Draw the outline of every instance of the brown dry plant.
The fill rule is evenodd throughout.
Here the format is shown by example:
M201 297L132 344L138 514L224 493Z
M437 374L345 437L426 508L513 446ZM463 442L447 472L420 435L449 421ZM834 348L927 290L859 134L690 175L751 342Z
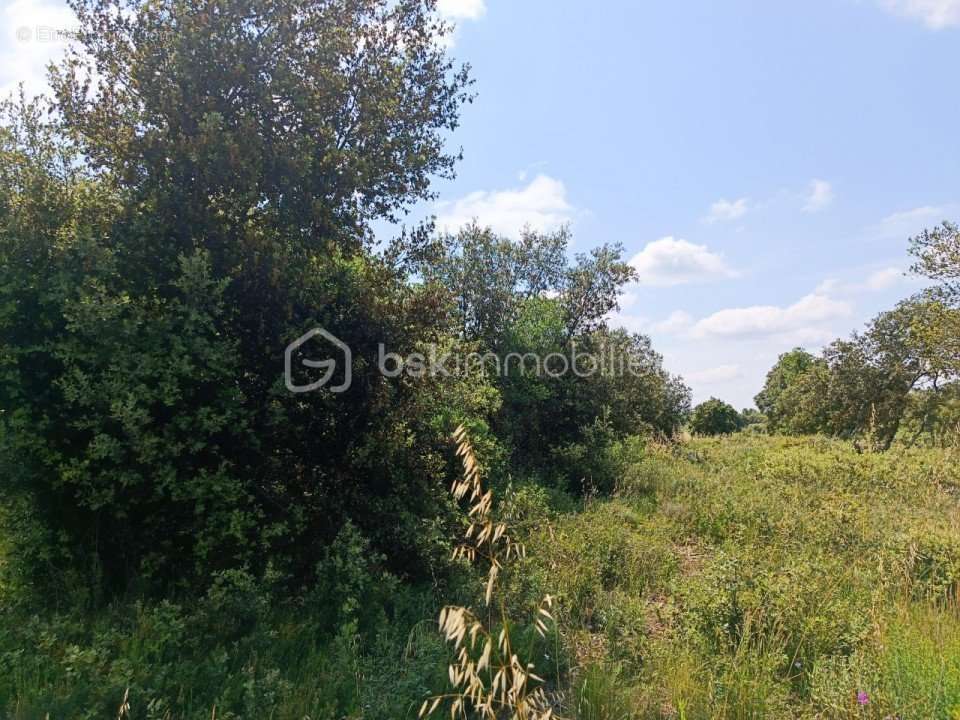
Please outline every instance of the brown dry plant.
M455 548L452 556L475 562L479 558L488 564L484 601L490 619L485 625L470 608L449 605L442 609L439 618L440 630L456 651L456 659L447 669L452 692L427 699L420 708L420 717L430 716L443 702L449 702L450 718L478 717L487 720L509 717L513 720L551 720L557 718L542 678L535 674L535 665L520 660L512 644L509 621L502 603L498 613L493 612L494 593L497 579L505 562L525 555L524 546L510 539L507 526L493 517L493 491L483 489L479 464L466 429L461 424L452 436L463 467L463 476L453 483L451 491L456 500L467 499L469 524L462 543ZM544 638L547 632L547 622L554 621L550 612L554 599L548 594L538 606L534 621L535 630ZM494 617L499 621L500 631L492 631Z

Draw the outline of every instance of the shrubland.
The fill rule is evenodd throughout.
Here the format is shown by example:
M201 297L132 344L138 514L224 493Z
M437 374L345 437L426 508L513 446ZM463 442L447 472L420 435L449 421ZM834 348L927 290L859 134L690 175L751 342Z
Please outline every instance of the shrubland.
M568 259L566 230L509 240L475 225L453 237L436 238L428 224L405 229L391 242L375 243L371 223L399 219L416 202L433 198L429 180L450 175L458 155L444 146L471 94L468 68L448 59L433 1L124 3L113 0L76 0L80 28L70 56L50 74L55 101L12 99L3 106L0 170L6 192L0 210L0 330L3 336L0 433L13 559L6 568L8 580L43 597L71 598L93 606L131 591L157 595L207 587L223 572L275 573L292 593L306 592L316 581L316 560L350 522L398 576L415 583L443 575L455 518L445 487L454 472L446 438L461 421L469 424L479 454L490 462L550 469L566 487L582 483L590 443L602 450L641 425L669 435L682 423L690 391L666 372L647 338L610 331L603 322L633 272L614 245ZM615 384L610 376L503 379L483 372L389 377L377 368L381 347L405 357L432 348L454 353L567 351L574 347L607 347L644 368L630 385ZM290 393L284 385L284 350L291 341L320 326L351 347L351 385L343 392ZM527 456L519 437L538 453Z
M491 477L495 515L527 552L504 563L493 596L494 617L509 618L512 637L561 716L583 718L952 718L960 709L960 613L956 592L960 568L958 449L896 448L884 454L860 453L844 441L740 435L669 445L629 439L618 448L618 482L611 496L577 498L541 484ZM127 693L131 717L211 717L266 717L416 717L423 701L450 692L446 667L456 656L436 630L436 616L444 603L483 609L487 573L463 560L445 585L400 583L354 527L346 526L318 562L321 581L309 594L295 597L276 592L277 577L227 570L203 594L162 600L118 599L93 613L33 613L5 604L0 693L11 717L101 717L115 712ZM532 618L545 594L554 598L545 638L534 632Z
M753 410L738 411L716 398L690 410L690 388L665 368L649 337L611 326L623 289L637 277L616 243L572 254L570 228L504 237L476 223L438 234L428 219L376 238L377 223L398 226L417 203L434 199L433 178L452 178L460 153L446 147L473 92L469 67L452 61L434 0L203 0L72 0L80 25L71 54L51 72L54 100L16 97L2 103L0 159L0 713L13 718L415 718L422 709L475 715L501 670L514 684L497 712L522 718L954 717L960 714L957 501L957 227L947 222L911 241L919 272L936 284L816 356L799 349L780 358ZM609 363L592 374L527 372L383 373L377 365L383 347L399 356L431 352L502 357L601 356ZM283 373L287 344L320 326L350 346L350 382L343 392L290 393Z

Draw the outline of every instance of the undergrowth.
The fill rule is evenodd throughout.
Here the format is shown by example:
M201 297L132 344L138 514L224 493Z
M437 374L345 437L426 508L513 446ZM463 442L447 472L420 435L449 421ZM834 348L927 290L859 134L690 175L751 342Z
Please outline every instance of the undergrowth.
M311 718L415 718L425 700L451 693L449 666L459 657L437 629L436 617L444 605L481 608L475 616L493 631L502 617L527 618L545 595L553 595L556 627L535 643L525 626L515 626L514 646L536 648L522 663L533 662L556 715L593 720L802 718L955 720L960 714L960 501L960 465L955 449L901 449L880 455L860 453L835 441L741 435L668 446L632 441L618 448L619 480L611 497L573 501L542 483L497 477L489 512L509 529L510 543L527 548L499 567L490 608L484 603L488 565L457 562L449 577L430 586L412 586L384 571L362 535L347 523L321 562L318 586L291 595L280 578L226 572L200 597L152 601L132 597L93 611L84 606L43 612L6 586L0 603L0 715L17 719L116 717L126 696L129 718Z

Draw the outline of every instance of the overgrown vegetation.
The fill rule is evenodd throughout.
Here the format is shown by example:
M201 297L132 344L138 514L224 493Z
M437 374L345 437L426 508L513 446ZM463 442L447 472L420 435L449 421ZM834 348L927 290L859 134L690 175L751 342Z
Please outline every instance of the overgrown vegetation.
M5 105L0 172L6 190L0 212L0 331L3 335L0 430L14 559L6 568L9 583L93 605L133 590L160 594L207 586L223 571L279 574L292 592L305 592L316 580L316 559L350 521L398 576L414 581L443 576L455 513L444 488L452 473L446 439L459 422L469 422L480 456L550 476L565 489L612 485L610 471L587 471L588 459L642 425L669 435L682 423L690 391L664 371L647 338L609 331L603 320L632 274L617 247L603 247L567 262L567 234L525 236L517 243L472 226L453 238L434 240L428 226L415 228L383 248L374 246L370 222L393 217L431 195L429 179L451 173L456 156L443 150L442 134L456 127L461 106L470 99L467 67L456 67L443 50L433 2L193 2L127 3L114 0L76 0L81 27L75 51L51 77L58 98L52 108L23 99ZM641 368L629 384L617 384L609 371L590 377L433 372L389 377L377 366L383 346L403 358L415 353L562 352L603 347ZM284 349L315 326L327 329L351 348L350 387L344 392L289 393L284 384Z
M439 236L428 221L378 244L373 223L401 220L415 202L432 199L431 179L452 177L459 155L445 145L471 95L470 70L451 61L434 0L71 0L81 24L70 56L51 73L55 101L14 98L2 105L0 153L0 714L10 718L276 719L412 718L439 708L465 718L960 718L960 655L958 489L960 232L948 222L911 241L918 272L936 284L815 357L799 348L781 357L753 408L740 412L715 397L691 411L690 389L667 370L648 337L610 327L609 318L635 273L615 243L571 255L569 228L504 237L475 223ZM330 372L343 391L291 392L284 374L288 344L321 327L351 349ZM424 371L425 357L480 357L475 367Z
M876 450L888 450L906 421L913 427L911 443L923 438L934 443L953 435L960 422L955 400L960 374L960 291L956 285L960 276L960 228L948 222L911 240L911 251L918 260L912 271L940 283L898 304L895 309L878 315L862 333L854 333L849 340L837 340L826 347L818 358L800 348L780 356L755 401L768 420L769 430L790 434L824 434L849 439Z
M558 715L574 718L951 718L960 708L960 607L956 604L960 559L957 449L895 449L885 454L860 454L843 441L740 435L666 447L631 441L624 446L623 475L613 498L575 501L535 484L513 485L494 502L496 514L528 552L505 563L492 598L496 617L530 618L545 593L555 596L546 640L522 623L512 628L514 644L545 680ZM5 714L15 718L102 717L114 712L129 687L130 717L208 718L216 705L216 717L415 718L425 699L449 693L446 665L455 660L435 628L440 605L434 590L402 585L385 572L355 529L344 529L321 561L324 586L308 597L292 599L272 592L273 577L227 572L197 600L116 602L94 613L34 616L5 604L0 688ZM459 581L441 593L456 604L483 608L488 573L473 574L465 564Z

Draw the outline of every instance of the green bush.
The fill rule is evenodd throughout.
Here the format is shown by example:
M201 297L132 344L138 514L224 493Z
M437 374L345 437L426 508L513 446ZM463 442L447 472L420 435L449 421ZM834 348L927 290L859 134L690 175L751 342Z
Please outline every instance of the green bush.
M691 416L689 426L691 432L697 435L722 435L734 433L741 429L745 424L739 413L731 406L716 398L711 398L695 407Z

